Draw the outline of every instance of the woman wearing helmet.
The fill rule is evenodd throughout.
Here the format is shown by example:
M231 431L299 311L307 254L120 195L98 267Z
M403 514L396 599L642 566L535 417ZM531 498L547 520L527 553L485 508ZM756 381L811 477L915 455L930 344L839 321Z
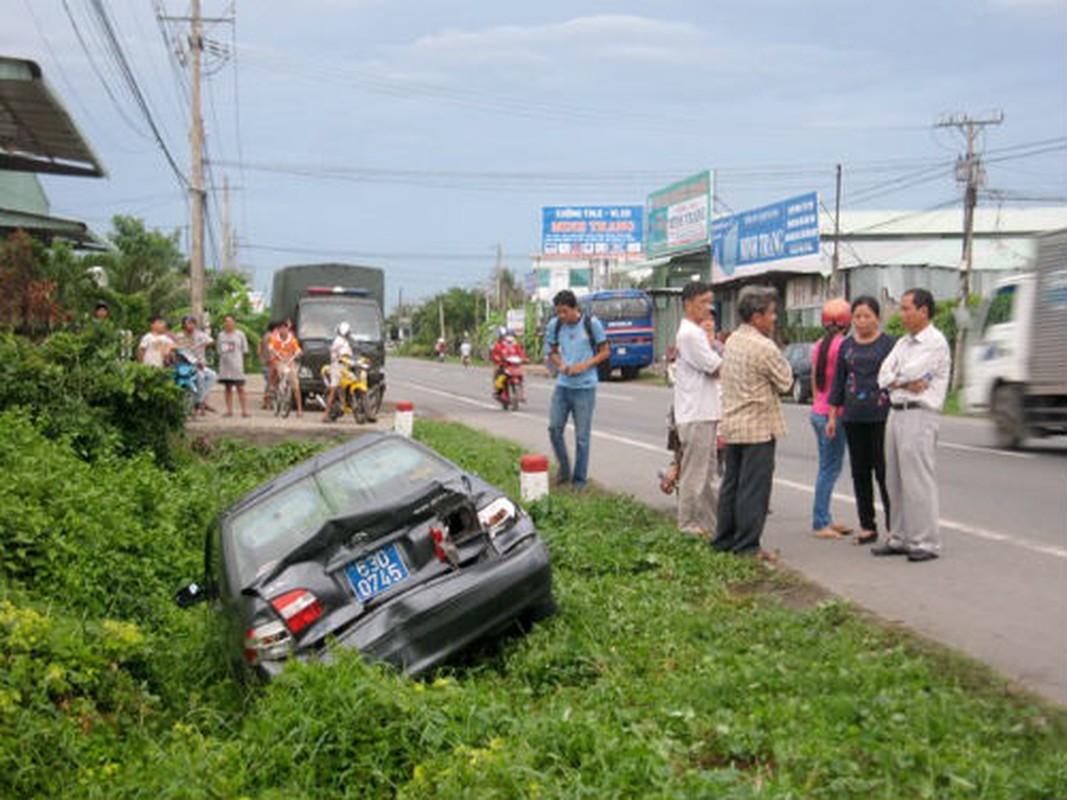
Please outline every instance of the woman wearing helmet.
M812 406L810 418L818 446L818 467L813 508L813 533L818 538L836 539L851 532L851 528L833 523L831 501L834 486L842 468L845 449L845 440L827 429L832 414L828 399L837 363L838 352L851 323L851 312L848 302L842 298L833 298L825 302L822 309L821 321L825 332L823 337L812 350Z
M330 348L330 359L329 384L323 419L324 422L331 422L330 413L340 382L341 372L341 359L346 356L350 358L354 355L349 337L351 330L350 325L347 321L343 321L337 325L336 334Z

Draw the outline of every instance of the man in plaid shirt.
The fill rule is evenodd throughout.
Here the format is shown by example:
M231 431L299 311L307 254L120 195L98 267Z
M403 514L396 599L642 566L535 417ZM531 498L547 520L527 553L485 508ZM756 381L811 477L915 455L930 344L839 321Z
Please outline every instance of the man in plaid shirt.
M738 300L738 313L743 323L726 341L721 369L722 397L721 431L726 442L724 475L720 491L717 528L712 544L716 550L774 560L759 544L768 511L773 477L775 444L786 432L778 395L791 387L793 380L791 367L771 338L777 316L777 294L772 287L749 286L741 291Z

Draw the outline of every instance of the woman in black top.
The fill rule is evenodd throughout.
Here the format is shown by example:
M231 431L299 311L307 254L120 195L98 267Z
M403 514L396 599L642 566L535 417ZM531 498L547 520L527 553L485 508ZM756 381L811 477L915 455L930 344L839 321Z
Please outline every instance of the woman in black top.
M878 538L872 481L872 473L877 481L885 511L886 529L889 525L889 498L885 480L884 438L889 406L888 394L878 388L878 373L882 363L894 346L895 338L880 331L880 305L874 297L860 296L851 303L853 332L841 345L829 397L830 417L826 429L828 437L836 434L837 409L843 407L840 415L847 440L854 491L861 530L854 544L861 545L873 543Z

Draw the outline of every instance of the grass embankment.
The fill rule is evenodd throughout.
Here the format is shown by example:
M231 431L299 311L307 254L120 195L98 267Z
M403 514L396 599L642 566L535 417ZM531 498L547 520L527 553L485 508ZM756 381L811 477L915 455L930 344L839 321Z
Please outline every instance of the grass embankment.
M628 499L606 495L557 495L531 508L552 552L560 614L521 636L487 644L460 664L416 682L350 655L329 666L296 666L264 690L245 690L229 677L216 654L206 608L180 612L169 605L169 590L196 571L200 523L250 484L306 454L293 447L268 452L223 446L207 460L193 459L177 472L163 472L150 463L83 465L8 416L0 429L20 440L0 450L0 465L10 477L0 498L0 519L5 519L5 588L0 598L0 796L161 797L691 797L1061 797L1067 794L1067 731L1062 714L1008 694L979 667L925 654L902 635L870 626L836 601L793 610L775 599L791 580L678 535L667 520ZM517 494L517 448L455 425L419 421L416 434L450 457ZM7 550L19 525L50 544L23 557L21 575L8 571ZM24 516L10 521L17 495L29 495ZM47 478L58 465L65 478ZM107 552L107 567L92 567Z

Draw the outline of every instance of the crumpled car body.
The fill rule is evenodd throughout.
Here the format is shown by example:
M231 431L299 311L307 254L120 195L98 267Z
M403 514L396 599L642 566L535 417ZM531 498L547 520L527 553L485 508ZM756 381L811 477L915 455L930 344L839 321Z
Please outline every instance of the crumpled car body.
M555 613L549 555L529 516L498 489L415 441L393 434L368 434L317 456L265 483L223 512L207 541L205 585L192 584L177 594L179 605L210 599L219 611L232 652L246 668L269 680L292 659L328 659L337 648L354 647L370 658L391 662L412 675L435 667L472 643L523 621L535 621Z

